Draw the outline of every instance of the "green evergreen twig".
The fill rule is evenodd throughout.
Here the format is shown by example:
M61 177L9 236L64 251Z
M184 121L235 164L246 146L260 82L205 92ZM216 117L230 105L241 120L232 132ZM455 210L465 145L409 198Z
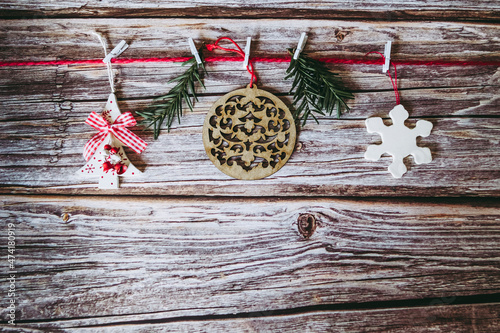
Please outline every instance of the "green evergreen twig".
M193 110L193 103L190 98L192 97L198 102L194 85L197 81L204 89L205 87L201 79L200 70L195 58L191 58L183 63L182 66L189 65L189 68L181 75L169 81L169 83L174 82L178 82L166 95L155 98L150 106L144 111L136 113L145 118L141 123L148 126L145 128L153 127L154 139L158 138L163 124L169 132L173 121L176 117L180 124L180 119L183 114L183 100L192 112ZM204 73L206 73L202 51L200 47L199 52L202 61L201 68Z
M333 111L337 110L337 117L340 117L342 105L348 112L349 108L344 100L354 98L353 94L345 89L342 84L341 78L337 74L330 72L326 66L320 61L311 58L302 52L297 60L292 59L286 75L285 79L293 78L292 88L289 90L293 95L293 105L296 109L292 111L295 120L301 120L303 126L311 116L318 123L315 113L322 115L332 115ZM288 51L292 56L295 50L289 49Z

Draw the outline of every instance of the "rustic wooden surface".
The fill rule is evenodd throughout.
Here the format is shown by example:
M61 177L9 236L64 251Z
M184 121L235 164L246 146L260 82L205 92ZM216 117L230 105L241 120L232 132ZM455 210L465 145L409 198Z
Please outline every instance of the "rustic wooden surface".
M124 321L166 320L173 318L237 314L242 317L266 311L307 308L325 304L347 310L358 304L404 300L411 305L411 300L424 299L429 303L442 304L434 298L486 295L499 290L498 243L500 239L500 213L495 200L452 203L442 200L434 203L429 200L401 200L253 199L249 205L247 199L199 199L74 197L70 198L35 196L16 197L4 196L2 216L17 225L18 248L17 270L30 273L17 278L17 288L20 295L20 318L26 318L26 327L62 327L117 324ZM297 232L297 217L305 212L315 216L318 228L308 241ZM455 298L451 298L442 303L451 305ZM36 318L55 318L40 322Z
M18 18L35 17L97 17L203 17L256 18L299 18L314 19L323 18L395 20L424 20L428 19L439 20L468 21L497 21L500 17L500 4L494 0L418 0L414 1L394 0L389 1L363 0L348 1L334 0L297 1L283 0L264 2L256 0L235 0L222 2L218 0L203 0L187 1L183 0L169 1L144 0L131 2L126 0L92 0L83 2L74 0L51 1L43 0L30 0L29 3L13 0L0 0L0 17Z
M201 138L201 129L206 112L221 95L248 84L247 74L237 62L208 64L209 75L205 78L206 90L194 113L187 113L180 125L175 124L172 132L153 142L150 131L135 130L151 144L148 151L140 156L129 154L136 166L147 172L147 176L123 181L123 189L118 194L218 195L271 196L277 195L360 196L498 196L500 185L498 107L499 72L497 66L457 67L399 66L401 96L413 119L424 118L434 123L434 131L420 143L431 148L434 160L431 164L417 166L408 159L409 172L403 179L392 179L387 172L390 156L373 163L362 158L367 146L381 139L365 132L364 119L371 116L386 116L395 103L389 79L380 73L380 65L331 65L343 76L346 86L355 91L356 99L350 102L353 109L340 120L334 118L322 119L319 125L312 122L302 129L298 139L301 146L279 172L263 180L248 182L233 179L217 170L206 157ZM395 42L395 59L438 60L495 60L500 52L499 28L490 24L436 23L367 23L336 21L265 20L266 29L261 28L263 22L250 22L244 26L233 20L158 19L143 21L135 19L103 20L26 20L5 21L4 46L0 51L0 56L6 60L13 54L20 60L93 59L102 55L102 50L92 31L106 31L111 42L134 35L127 57L186 56L185 36L202 36L208 42L220 36L221 26L227 35L259 35L253 55L285 56L287 47L292 47L301 30L306 28L312 34L308 46L312 57L341 56L361 59L366 52L380 46L373 42L398 36L405 42ZM94 181L75 177L72 171L84 164L78 156L93 130L83 123L90 111L102 108L109 92L105 68L96 64L46 67L5 67L1 69L4 101L7 111L2 117L0 140L9 158L1 170L4 179L2 193L71 193L85 194L106 193L95 188ZM167 81L182 70L179 63L116 64L118 94L122 110L140 110L168 89ZM287 63L256 63L260 86L281 96L288 105L292 101L288 93L291 82L282 80ZM337 28L347 34L341 42L330 37ZM29 85L30 93L28 98L19 85ZM32 165L44 165L44 172L40 172ZM52 33L54 26L59 27L61 35ZM292 27L283 32L284 23ZM47 108L56 112L47 113Z
M367 134L363 119L386 115L394 105L394 92L380 65L328 65L354 93L350 111L338 119L326 116L301 128L296 150L287 164L273 176L259 181L236 181L218 171L206 157L201 138L203 120L212 103L227 92L245 86L250 78L237 62L208 63L205 90L199 89L200 102L156 142L150 132L137 125L133 130L150 144L142 155L126 151L133 163L146 173L143 178L123 179L120 191L96 190L96 182L73 176L84 163L82 147L95 132L83 122L90 112L102 110L110 91L104 65L0 67L0 184L2 221L16 224L16 287L18 292L17 327L7 325L5 304L0 308L1 330L16 332L321 332L498 332L500 300L500 168L499 67L398 65L399 86L403 103L410 112L409 125L423 118L435 124L432 134L418 141L431 149L434 161L420 166L407 158L409 172L401 179L393 179L387 171L389 156L373 163L362 158L368 144L379 142L379 136ZM29 61L97 59L104 55L93 31L101 32L112 46L124 38L131 46L120 58L188 56L187 36L208 43L225 34L243 44L247 36L253 36L252 56L284 57L304 30L310 35L305 51L313 57L364 59L367 52L382 49L386 40L392 40L394 61L500 61L500 4L496 1L323 1L262 3L254 1L87 1L0 1L0 61ZM167 81L183 71L179 63L149 63L113 64L120 110L140 111L170 87ZM260 86L281 97L290 106L290 82L282 80L288 63L255 63ZM307 240L298 231L298 218L311 213L318 226ZM2 257L7 246L1 242ZM2 269L2 285L7 276Z

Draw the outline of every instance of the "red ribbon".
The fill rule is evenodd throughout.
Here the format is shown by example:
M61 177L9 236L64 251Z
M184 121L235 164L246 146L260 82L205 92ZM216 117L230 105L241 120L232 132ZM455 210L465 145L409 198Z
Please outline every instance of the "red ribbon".
M399 92L397 86L397 69L395 64L391 61L390 63L394 68L394 72L395 74L394 81L391 74L389 69L387 72L389 75L391 82L392 85L395 92L396 101L396 105L399 105L400 103L400 97ZM385 57L382 53L375 51L370 51L372 52L368 52L365 56L366 56L372 53L375 53L381 56L382 58L382 64L386 63L385 62Z
M219 49L230 52L234 52L237 53L244 58L245 58L245 53L235 41L228 37L219 37L214 44L210 44L206 45L206 48L210 51L211 51L216 48ZM250 85L250 87L252 87L254 82L257 81L254 68L252 63L250 60L248 64L246 67L247 70L251 76ZM223 47L217 44L222 40L227 40L231 42L235 45L237 49L232 49Z
M99 146L110 132L121 142L139 154L146 148L147 143L125 127L136 126L136 121L130 112L126 112L117 117L113 124L110 124L103 118L95 112L92 112L89 116L85 123L86 123L99 131L99 133L95 134L86 144L84 148L84 156L86 160L89 160Z

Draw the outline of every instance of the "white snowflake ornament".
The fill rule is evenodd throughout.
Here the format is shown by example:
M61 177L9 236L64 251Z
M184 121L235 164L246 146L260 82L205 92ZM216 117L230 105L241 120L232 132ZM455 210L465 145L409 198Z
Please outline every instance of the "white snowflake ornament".
M425 137L429 136L433 126L431 122L424 120L417 121L415 128L411 129L405 126L404 122L410 115L400 103L390 111L389 115L394 123L390 126L386 126L380 117L375 117L369 118L365 121L368 133L379 133L382 139L382 144L378 145L369 145L364 155L366 159L374 161L379 160L382 154L386 152L393 156L393 162L388 168L389 172L396 178L401 178L407 169L402 159L411 154L414 158L415 163L419 164L432 162L432 158L430 149L426 147L417 147L416 140L417 136Z

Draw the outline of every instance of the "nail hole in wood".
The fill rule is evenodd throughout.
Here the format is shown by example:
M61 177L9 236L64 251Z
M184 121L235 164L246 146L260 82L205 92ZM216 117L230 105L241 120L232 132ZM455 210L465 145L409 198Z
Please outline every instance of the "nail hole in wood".
M314 215L306 213L307 214L300 214L298 218L298 230L301 235L306 239L310 238L314 232L316 228L316 219Z

